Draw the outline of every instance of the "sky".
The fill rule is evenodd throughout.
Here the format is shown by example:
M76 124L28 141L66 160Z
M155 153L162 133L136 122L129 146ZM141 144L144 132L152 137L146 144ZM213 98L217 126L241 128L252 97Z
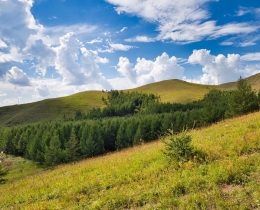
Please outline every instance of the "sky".
M48 98L61 97L88 90L95 90L128 89L159 81L171 79L179 79L194 83L215 85L238 80L240 76L244 78L260 72L260 1L255 0L123 0L0 0L0 106L4 106L34 102Z

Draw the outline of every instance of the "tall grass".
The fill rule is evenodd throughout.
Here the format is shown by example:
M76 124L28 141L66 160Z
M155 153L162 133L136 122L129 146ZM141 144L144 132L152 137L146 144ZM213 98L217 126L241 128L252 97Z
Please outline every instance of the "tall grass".
M192 131L188 133L192 138L192 145L206 154L206 159L203 163L195 160L179 163L178 167L171 165L163 153L164 145L161 141L158 141L91 159L84 160L73 164L61 165L21 179L14 182L8 182L0 187L0 209L110 209L256 209L260 207L260 112L238 118L223 121L207 128Z

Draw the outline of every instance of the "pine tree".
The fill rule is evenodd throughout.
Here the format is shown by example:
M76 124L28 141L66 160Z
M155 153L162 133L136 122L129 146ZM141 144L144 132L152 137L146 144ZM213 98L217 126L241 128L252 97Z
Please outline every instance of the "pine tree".
M259 107L258 98L257 93L253 90L252 89L251 85L244 79L242 79L241 76L237 84L237 90L234 91L230 98L229 105L229 109L227 115L231 116L245 114L252 111L257 110Z
M92 157L96 155L102 154L104 151L104 141L102 137L101 124L96 121L92 123L89 129L89 131L88 136L85 143L86 149L86 155L90 157Z
M57 164L60 163L63 157L61 147L61 143L59 139L59 136L56 131L50 141L50 146L46 148L46 151L44 156L45 158L45 164L48 166L52 166Z
M121 124L117 133L116 142L116 148L119 149L120 149L130 146L130 144L129 146L127 140L126 127L127 125L125 121L124 120Z
M66 161L68 162L72 162L78 160L79 156L79 149L80 151L79 143L75 134L74 128L73 130L72 128L71 134L68 141L65 144L66 149L65 151L66 157Z

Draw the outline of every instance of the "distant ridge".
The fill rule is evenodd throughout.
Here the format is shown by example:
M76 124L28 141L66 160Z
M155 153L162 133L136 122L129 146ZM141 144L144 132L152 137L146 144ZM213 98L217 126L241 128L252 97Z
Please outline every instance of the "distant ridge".
M101 107L101 108L105 106L101 99L102 97L107 98L107 92L97 91L86 91L78 93L69 96L44 100L32 103L2 107L0 107L0 126L2 127L19 125L42 122L47 122L55 120L61 120L64 118L74 118L76 110L80 110L85 113L94 108ZM200 99L208 92L212 89L231 90L236 88L237 81L218 85L204 85L186 82L178 79L172 79L158 82L142 86L137 88L126 90L124 91L135 91L147 93L153 93L160 96L162 102L181 103L185 103ZM252 85L255 90L260 90L260 73L256 74L245 79Z

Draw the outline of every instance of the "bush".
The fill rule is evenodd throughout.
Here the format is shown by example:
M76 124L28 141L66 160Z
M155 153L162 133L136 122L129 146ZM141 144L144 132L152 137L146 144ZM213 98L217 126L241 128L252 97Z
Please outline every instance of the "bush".
M172 160L175 160L179 162L185 162L191 160L195 155L195 150L193 146L191 144L192 139L190 135L187 135L187 131L183 131L180 133L176 135L170 130L170 133L169 140L164 142L166 146L164 152L164 154Z

